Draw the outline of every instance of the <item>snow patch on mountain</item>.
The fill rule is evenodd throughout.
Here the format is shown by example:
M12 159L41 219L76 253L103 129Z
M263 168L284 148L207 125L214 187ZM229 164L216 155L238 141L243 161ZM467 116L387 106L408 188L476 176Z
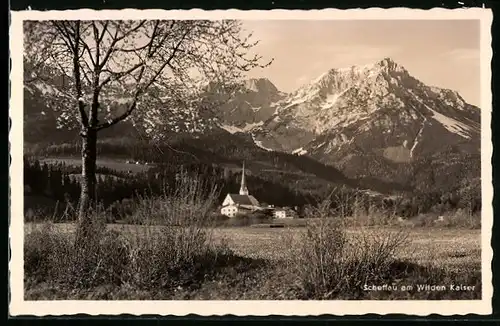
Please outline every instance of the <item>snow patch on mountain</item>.
M326 98L325 102L322 106L322 110L329 109L336 103L338 99L345 91L344 91L340 93L330 94L328 94Z
M297 149L293 151L292 150L292 154L296 154L300 156L303 155L307 154L307 150L305 150L301 147Z
M319 144L320 145L315 146L315 150L316 149L320 148L326 144L326 142L323 142Z
M259 89L257 85L257 81L254 79L248 79L250 80L245 81L244 85L246 89L250 91L257 92L259 91Z
M301 98L295 99L293 100L280 110L284 110L293 106L301 104L307 101L308 99L308 97L303 97L305 98ZM280 111L276 112L279 113L279 112Z
M454 119L450 118L435 111L427 107L433 114L433 118L439 122L449 131L459 135L463 137L464 138L469 139L471 138L468 132L470 132L470 128L466 125Z
M263 141L256 140L254 135L252 133L252 138L256 146L267 151L273 151L273 149L268 148L263 145L262 142Z
M72 97L67 94L60 91L60 90L45 82L40 81L36 81L32 83L33 87L37 90L43 95L53 95L63 97L71 98ZM30 93L34 94L34 90L30 87L26 87Z
M411 91L408 92L413 95L417 101L427 108L427 109L433 113L432 118L437 121L444 126L447 130L460 136L467 139L471 139L469 133L472 129L470 127L452 118L446 116L436 111L431 108L426 104Z
M414 151L419 142L420 138L421 139L426 122L427 124L427 119L424 115L423 119L424 119L420 128L415 138L412 146L410 150L410 158L414 157L413 156Z
M248 132L254 129L255 128L263 125L263 121L259 121L261 122L253 123L246 123L245 126L241 127L233 126L234 125L221 124L220 127L225 130L232 134L237 133L243 133Z

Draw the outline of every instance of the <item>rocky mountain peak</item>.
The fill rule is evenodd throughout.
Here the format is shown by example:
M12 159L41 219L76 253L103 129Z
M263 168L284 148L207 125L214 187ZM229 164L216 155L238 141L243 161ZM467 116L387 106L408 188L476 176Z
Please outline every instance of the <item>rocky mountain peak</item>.
M385 57L376 63L375 65L379 67L385 67L389 69L390 70L396 70L399 68L403 68L391 58L389 57Z
M348 164L355 152L359 150L358 156L368 158L373 156L396 162L408 162L419 156L438 151L451 145L472 148L479 138L480 113L478 109L466 103L457 92L436 87L428 86L414 77L401 65L387 57L370 64L331 69L280 101L274 116L261 126L256 138L263 146L293 153L298 149L329 164Z
M405 84L415 84L415 80L402 65L396 63L393 59L386 57L374 63L363 65L357 65L341 68L332 68L307 84L299 88L293 95L296 97L306 96L310 97L316 95L323 95L341 92L353 86L361 83L378 84L378 87L388 87L388 85Z
M383 73L390 75L392 77L407 77L405 78L411 77L406 69L401 65L395 62L395 61L388 57L387 57L383 59L374 64L374 68L378 70Z
M279 91L276 87L269 79L265 78L251 78L244 81L243 85L246 89L247 90L255 92L277 93Z

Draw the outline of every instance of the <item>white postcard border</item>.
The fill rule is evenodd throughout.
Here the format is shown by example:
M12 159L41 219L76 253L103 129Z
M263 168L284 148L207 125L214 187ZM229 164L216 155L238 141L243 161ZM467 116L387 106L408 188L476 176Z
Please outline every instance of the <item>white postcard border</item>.
M400 8L385 9L371 8L372 9L276 10L267 11L257 10L244 11L238 10L222 10L206 11L198 9L184 10L140 10L132 9L99 11L87 9L67 11L23 11L11 12L10 40L11 62L10 116L12 123L9 137L11 161L10 172L11 209L9 233L11 258L9 263L10 299L10 315L68 315L82 313L91 315L148 314L182 316L190 314L205 316L217 315L256 316L276 315L297 316L332 315L397 314L423 315L434 314L447 315L488 314L492 312L492 299L493 291L491 265L493 253L491 246L493 215L492 203L493 199L492 173L491 113L492 108L491 83L491 31L492 15L491 10L476 8L450 10L438 8L427 10ZM327 20L331 19L340 20L417 20L476 19L481 21L481 126L482 228L481 232L482 264L482 299L471 301L395 301L181 301L24 301L23 238L24 234L23 207L23 123L23 35L22 20L117 19L222 19L258 20Z

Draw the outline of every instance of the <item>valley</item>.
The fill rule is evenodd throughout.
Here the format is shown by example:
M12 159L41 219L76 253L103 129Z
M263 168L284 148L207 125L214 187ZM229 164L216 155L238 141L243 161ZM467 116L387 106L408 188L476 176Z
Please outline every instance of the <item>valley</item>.
M222 104L206 117L203 130L185 130L187 115L173 115L163 122L160 115L155 123L168 125L172 132L163 133L161 137L151 138L146 129L152 127L150 119L147 126L126 121L102 132L98 144L98 165L125 172L142 173L159 164L204 164L235 173L243 160L253 175L298 191L306 191L342 186L384 196L408 196L421 192L447 193L460 191L463 184L474 183L479 178L480 156L479 109L466 103L457 92L426 85L411 75L406 69L388 57L369 65L332 69L288 94L280 91L266 78L246 80L234 93L228 95L212 84L205 92L208 102ZM47 87L40 90L30 88L25 91L25 129L29 132L26 136L25 152L46 162L53 160L79 165L80 150L78 133L71 129L57 128L58 115L45 106L43 119L35 118L35 113L43 105L38 96L52 90ZM149 162L150 166L124 163L127 161ZM67 160L73 156L77 161Z
M484 24L467 25L467 32L452 35L450 25L464 23L460 20L338 20L314 19L243 21L230 19L141 19L23 20L22 27L22 56L12 58L23 73L23 92L10 94L24 98L10 110L23 113L23 137L11 137L11 147L22 147L22 153L12 152L11 195L23 197L11 200L16 216L11 216L12 243L23 243L12 247L20 273L11 273L26 300L166 300L407 300L489 300L488 278L484 236L488 225L483 201L487 202L481 148L482 116L490 110L480 101L479 62L477 55L485 43L469 31L483 32ZM442 33L432 48L430 38ZM464 46L467 55L455 53ZM437 314L439 305L428 304ZM230 306L223 304L218 313Z

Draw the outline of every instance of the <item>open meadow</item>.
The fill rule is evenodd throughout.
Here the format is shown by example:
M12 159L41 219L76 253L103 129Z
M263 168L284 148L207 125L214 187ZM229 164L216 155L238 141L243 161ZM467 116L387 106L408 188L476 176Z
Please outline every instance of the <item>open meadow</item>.
M451 268L459 268L464 265L475 265L480 266L481 261L480 230L423 227L407 230L408 245L401 249L399 259L413 259L415 263L424 264L434 264ZM213 233L214 241L225 241L236 254L249 258L272 260L281 260L290 249L291 242L290 238L298 238L306 229L302 227L284 228L242 227L230 227L228 228L214 228ZM146 236L151 232L155 233L160 232L161 227L155 226L127 225L121 224L108 224L107 229L116 230L132 239L134 235ZM388 233L401 231L398 227L365 227L363 228L350 228L345 231L354 239L365 234L370 234L376 236L383 236ZM58 223L54 225L58 232L71 233L75 232L75 223ZM25 228L25 234L28 234L38 227L35 223L26 223Z
M303 285L311 275L321 277L314 268L316 258L303 251L309 240L306 227L275 228L253 227L231 227L206 230L210 243L227 247L233 258L225 260L226 265L214 276L206 272L199 284L189 284L166 288L158 287L139 289L126 282L120 285L98 285L97 289L66 292L60 288L45 282L37 283L28 281L26 295L27 299L77 298L82 299L227 299L323 299L315 292ZM332 298L357 299L479 299L481 260L480 231L454 228L435 228L427 227L407 229L394 227L357 227L344 230L349 243L367 243L369 247L362 254L366 262L386 260L386 276L358 276L359 280L346 281L346 289L338 291ZM147 226L116 224L108 224L107 229L120 235L133 247L146 238L167 237L172 231L165 232L161 226ZM438 285L451 286L455 283L474 287L469 291L397 291L362 291L367 286L382 286L386 284L399 286ZM66 235L74 234L76 225L69 223L52 224L51 232ZM42 228L42 224L27 223L25 227L25 239ZM147 260L147 267L162 272L161 261ZM342 261L342 268L363 270L363 264L354 267ZM314 281L309 280L309 287L322 287ZM310 260L310 265L296 258ZM322 249L316 246L313 253ZM346 254L346 261L353 258ZM328 273L340 273L338 269ZM165 269L164 276L169 274ZM332 244L336 242L329 238Z
M96 161L97 167L104 167L113 170L121 172L126 172L130 171L133 173L139 173L147 171L152 165L137 164L133 163L127 163L127 161L110 158L101 158ZM51 157L49 158L40 159L40 163L55 164L62 163L69 166L81 167L81 158L75 157Z

